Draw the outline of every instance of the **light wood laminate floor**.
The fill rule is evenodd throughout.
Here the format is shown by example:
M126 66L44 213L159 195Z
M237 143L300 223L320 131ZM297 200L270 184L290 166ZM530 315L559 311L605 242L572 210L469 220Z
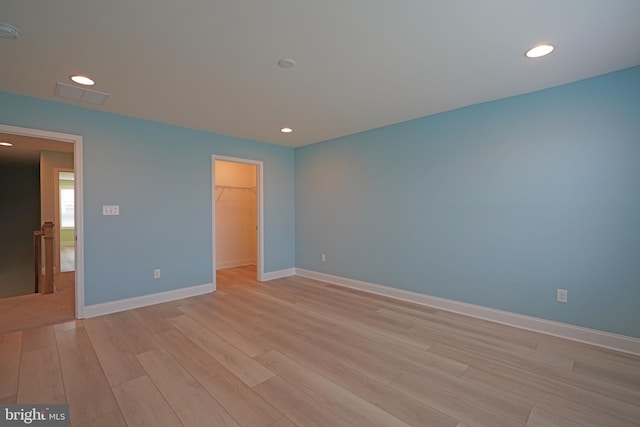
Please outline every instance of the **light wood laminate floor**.
M340 287L300 277L292 277L259 284L254 281L255 269L243 267L220 271L216 293L95 318L12 332L0 336L0 403L70 403L72 426L271 426L275 427L300 426L531 426L640 426L640 358Z

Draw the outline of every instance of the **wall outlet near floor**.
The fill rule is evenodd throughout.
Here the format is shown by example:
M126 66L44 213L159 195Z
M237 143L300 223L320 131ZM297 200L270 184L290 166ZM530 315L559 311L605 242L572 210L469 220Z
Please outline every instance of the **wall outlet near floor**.
M159 279L161 276L161 270L159 269L154 269L154 279Z
M556 298L557 302L566 303L568 302L568 291L564 289L557 289L557 291Z
M321 254L321 260L322 262L326 262L326 256L325 254Z

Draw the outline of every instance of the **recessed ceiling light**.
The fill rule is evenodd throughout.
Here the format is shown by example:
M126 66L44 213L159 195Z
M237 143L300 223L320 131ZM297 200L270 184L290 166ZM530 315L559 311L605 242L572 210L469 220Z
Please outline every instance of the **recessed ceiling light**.
M0 23L0 37L14 40L19 38L20 36L20 31L15 27L11 25L4 23Z
M295 60L294 60L290 58L283 58L278 61L278 65L282 68L291 68L295 66L296 64Z
M10 147L14 145L13 144L9 142L0 142L0 146Z
M533 47L526 51L525 56L529 58L536 58L544 56L550 54L554 50L554 46L550 44L541 44Z
M74 75L70 77L71 80L78 84L90 86L96 84L93 80L88 77L81 75Z
M280 131L283 133L289 133L293 132L293 129L288 127L284 127L283 129L282 127Z

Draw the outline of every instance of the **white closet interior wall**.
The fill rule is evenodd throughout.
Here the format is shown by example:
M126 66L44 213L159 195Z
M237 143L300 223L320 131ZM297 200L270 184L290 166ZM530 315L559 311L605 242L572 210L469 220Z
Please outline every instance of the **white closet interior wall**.
M256 264L257 254L257 220L256 165L215 160L216 206L216 263L217 269L234 267L244 265Z

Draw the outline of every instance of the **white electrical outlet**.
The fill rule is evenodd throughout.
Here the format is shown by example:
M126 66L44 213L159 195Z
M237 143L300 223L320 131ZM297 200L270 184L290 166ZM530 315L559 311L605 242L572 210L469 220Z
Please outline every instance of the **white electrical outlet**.
M568 291L564 289L557 289L557 294L556 296L557 302L566 303L568 302Z
M326 262L326 255L324 254L321 255L321 260L322 262Z
M161 270L159 269L154 269L154 279L159 279L161 276Z

